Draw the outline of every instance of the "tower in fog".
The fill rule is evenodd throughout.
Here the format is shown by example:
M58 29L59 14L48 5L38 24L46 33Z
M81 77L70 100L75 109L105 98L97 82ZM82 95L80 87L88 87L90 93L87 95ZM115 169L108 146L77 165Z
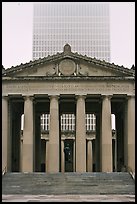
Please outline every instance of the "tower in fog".
M101 2L55 2L46 2L44 3L35 3L33 13L33 59L37 59L41 57L44 57L48 55L52 55L62 51L63 46L67 43L71 45L72 52L77 52L80 54L98 58L99 59L104 60L110 62L110 45L109 10L109 4L105 2L101 3Z

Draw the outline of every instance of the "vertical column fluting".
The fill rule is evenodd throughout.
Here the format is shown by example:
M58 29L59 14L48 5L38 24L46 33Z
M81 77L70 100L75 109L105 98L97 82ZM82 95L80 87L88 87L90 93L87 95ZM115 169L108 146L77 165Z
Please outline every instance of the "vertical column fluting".
M22 164L22 171L25 172L33 172L33 152L34 144L33 127L33 97L27 96L25 97L24 98L24 123L23 140L23 145L22 154L23 152L22 159L23 159Z
M101 160L102 172L112 172L112 137L111 120L111 97L109 96L103 96L102 105L102 127L101 131L102 135L101 140Z
M48 153L47 170L47 172L52 173L52 172L55 173L59 172L59 111L58 96L51 96L50 99L50 125L49 136Z
M86 172L86 135L85 114L85 97L83 96L78 96L77 99L76 116L76 172Z

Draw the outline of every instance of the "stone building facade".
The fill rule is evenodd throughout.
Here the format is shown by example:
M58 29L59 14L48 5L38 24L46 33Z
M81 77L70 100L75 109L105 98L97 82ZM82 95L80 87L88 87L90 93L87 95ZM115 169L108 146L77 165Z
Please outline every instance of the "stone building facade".
M8 172L38 172L42 171L51 173L60 172L104 172L121 171L122 167L135 171L135 74L134 69L130 69L120 66L71 52L71 48L67 43L64 48L63 52L14 67L3 69L2 80L2 169L6 168ZM61 127L61 116L65 114L71 115L75 124L72 130L67 131L63 131ZM85 118L85 114L94 114L96 117L96 131L89 131L86 129ZM41 133L40 122L40 118L43 113L49 115L49 130ZM111 126L111 113L115 114L116 122L116 129L113 133ZM24 119L21 122L22 114ZM66 151L68 146L69 151Z

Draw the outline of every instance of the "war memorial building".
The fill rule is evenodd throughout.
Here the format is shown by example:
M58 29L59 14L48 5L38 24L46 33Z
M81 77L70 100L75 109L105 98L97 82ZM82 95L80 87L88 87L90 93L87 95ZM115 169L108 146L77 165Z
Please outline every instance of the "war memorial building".
M8 172L46 172L50 173L63 172L106 172L121 171L123 166L127 170L135 171L135 69L130 69L97 59L85 56L72 52L70 45L66 44L63 49L63 52L13 67L6 69L3 68L2 81L2 171L5 167ZM111 114L115 115L116 128L113 132L111 125Z

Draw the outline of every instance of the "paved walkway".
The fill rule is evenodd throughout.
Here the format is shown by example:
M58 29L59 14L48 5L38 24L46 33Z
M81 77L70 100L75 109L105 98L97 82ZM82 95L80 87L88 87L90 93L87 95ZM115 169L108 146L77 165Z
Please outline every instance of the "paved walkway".
M2 202L135 202L135 195L18 195L14 194L16 195L2 195Z

